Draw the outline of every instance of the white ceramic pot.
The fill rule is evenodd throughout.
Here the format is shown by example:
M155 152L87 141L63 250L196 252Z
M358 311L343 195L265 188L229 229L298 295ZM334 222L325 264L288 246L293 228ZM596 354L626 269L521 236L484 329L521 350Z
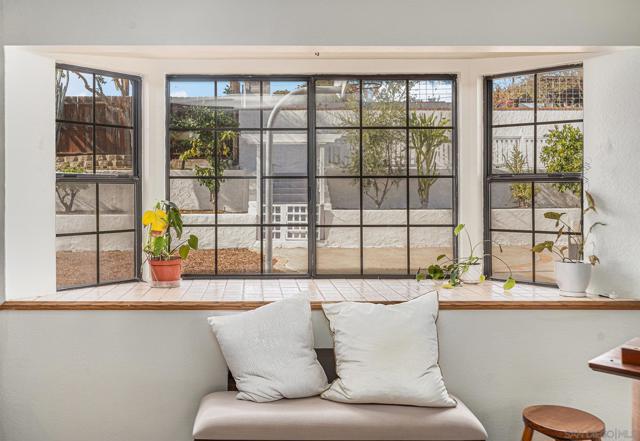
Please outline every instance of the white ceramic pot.
M483 274L483 268L481 263L476 263L469 266L468 270L460 276L460 280L464 283L473 284L477 284L481 282L481 278Z
M555 264L555 272L556 282L561 292L559 295L571 297L586 297L586 290L589 284L591 275L591 264L582 262L578 262L577 263L556 261Z

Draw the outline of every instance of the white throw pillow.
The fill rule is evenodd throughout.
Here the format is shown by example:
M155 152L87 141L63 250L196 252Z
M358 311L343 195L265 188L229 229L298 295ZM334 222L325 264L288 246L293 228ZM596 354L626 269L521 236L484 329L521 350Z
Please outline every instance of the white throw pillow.
M327 378L314 350L314 341L309 300L303 297L296 297L275 302L248 312L227 316L217 316L208 318L239 392L236 397L239 399L260 402L274 401L284 398L298 398L318 395L328 387Z
M430 293L413 300L394 305L348 302L322 305L324 312L330 323L330 328L333 333L335 348L337 378L321 397L326 399L346 403L372 403L440 407L454 407L456 403L447 392L438 363L438 344L436 323L438 312L438 293Z

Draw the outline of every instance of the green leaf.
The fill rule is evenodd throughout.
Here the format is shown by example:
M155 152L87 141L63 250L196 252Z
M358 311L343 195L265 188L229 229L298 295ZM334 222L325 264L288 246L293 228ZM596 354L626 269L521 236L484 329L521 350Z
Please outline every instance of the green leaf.
M454 232L454 234L457 236L463 230L465 226L465 224L459 224L455 227Z
M516 285L516 281L510 275L509 278L504 282L503 287L504 290L507 291L511 289Z
M419 271L416 274L416 281L419 282L426 279L426 275L421 270L417 270Z
M430 278L436 280L441 280L445 278L445 273L443 269L440 265L435 264L431 265L427 268L427 273Z
M446 255L444 254L440 254L442 255L437 256L436 260L439 261L446 257Z
M450 283L444 283L442 286L443 288L448 289L452 289L454 286Z
M545 218L550 219L558 220L566 213L549 212L545 212L544 215Z
M191 248L190 247L189 245L185 244L183 244L179 249L179 254L182 259L187 259L188 256Z
M193 249L198 249L198 244L199 242L198 237L192 234L192 235L189 236L189 238L187 242L189 246Z
M585 190L585 195L587 202L588 207L585 211L585 213L591 210L592 211L597 212L595 201L593 197L590 192L586 191Z
M547 241L536 244L531 250L535 253L539 253L545 250L545 249L551 251L553 246L553 242L551 241Z
M165 237L163 236L158 236L153 239L151 245L151 249L154 256L155 257L159 257L166 251L167 245L167 241Z
M486 277L483 273L480 277L480 282L484 282L486 279Z

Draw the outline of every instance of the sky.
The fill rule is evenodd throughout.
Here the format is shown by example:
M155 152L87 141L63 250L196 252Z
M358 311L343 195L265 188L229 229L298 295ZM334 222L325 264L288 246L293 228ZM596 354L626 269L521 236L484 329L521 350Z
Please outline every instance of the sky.
M84 78L89 85L91 85L93 81L92 76L90 73L71 72L68 85L66 96L91 96L91 92L87 90L83 81L78 76L78 74ZM113 82L110 77L104 76L106 83L102 85L102 89L107 96L120 95L120 92L115 87Z

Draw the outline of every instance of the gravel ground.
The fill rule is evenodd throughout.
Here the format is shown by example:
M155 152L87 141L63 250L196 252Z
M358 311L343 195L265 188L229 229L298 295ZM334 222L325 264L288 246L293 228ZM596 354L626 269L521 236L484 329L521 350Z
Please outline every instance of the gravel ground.
M59 251L56 255L56 272L57 282L56 284L58 289L72 286L96 284L96 251L77 252L67 251ZM134 274L134 259L133 252L129 251L104 251L100 253L100 276L101 282L118 281L132 279Z

